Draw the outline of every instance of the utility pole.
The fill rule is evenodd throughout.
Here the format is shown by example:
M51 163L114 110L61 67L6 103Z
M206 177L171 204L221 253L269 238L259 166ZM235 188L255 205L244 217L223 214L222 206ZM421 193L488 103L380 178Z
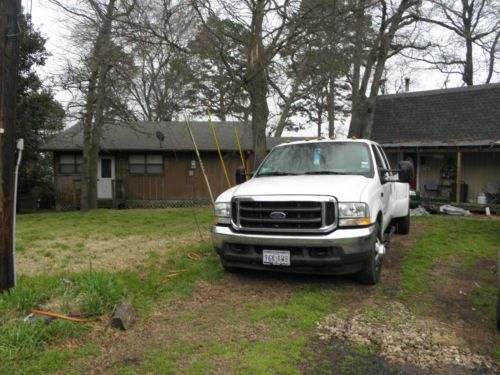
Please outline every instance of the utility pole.
M15 286L13 250L13 217L14 209L13 205L14 197L14 171L16 155L15 142L16 105L17 91L17 71L19 38L20 40L18 20L21 10L21 0L0 0L0 7L0 293L5 291Z

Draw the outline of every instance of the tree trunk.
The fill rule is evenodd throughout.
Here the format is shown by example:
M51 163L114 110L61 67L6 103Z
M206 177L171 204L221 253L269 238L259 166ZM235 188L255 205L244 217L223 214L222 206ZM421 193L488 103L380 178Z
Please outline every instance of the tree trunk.
M106 92L106 79L110 68L107 54L110 48L112 19L116 0L109 0L104 18L96 39L92 58L90 63L91 73L88 90L86 98L86 110L83 123L83 132L84 136L83 149L83 157L81 195L81 210L85 211L97 208L98 204L97 191L97 174L99 158L99 147L104 119L104 103Z
M359 0L357 4L356 14L355 37L353 60L353 75L351 85L352 98L351 111L351 118L348 135L350 137L354 136L359 137L361 132L360 114L361 112L360 108L362 99L360 90L361 70L363 46L363 37L364 29L363 25L364 11L364 0Z
M388 28L381 28L377 37L375 45L373 45L365 63L363 77L359 85L359 76L355 86L353 77L353 102L351 120L351 125L349 131L349 136L353 136L370 139L373 125L375 107L385 65L387 59L390 46L396 33L401 26L401 21L404 13L411 7L418 3L406 0L400 3L399 7L386 25ZM358 49L361 48L357 43L362 43L361 35L364 29L358 25L356 28L356 40L355 53L356 59L360 58ZM369 96L367 96L367 91L370 84Z
M258 166L267 154L266 133L266 129L269 112L267 101L268 86L265 63L265 54L262 37L262 30L265 13L266 0L257 0L255 6L253 13L251 33L249 37L249 52L247 58L247 69L245 83L245 87L250 96L252 121L252 129L254 156L254 168Z
M472 20L474 8L474 1L470 5L468 1L462 1L463 7L463 15L462 17L464 25L464 34L466 41L466 60L464 68L463 79L464 83L468 86L473 86L473 51L472 28Z
M91 186L92 164L92 128L94 113L95 91L98 74L97 67L93 66L91 71L91 75L89 79L89 84L86 99L86 106L83 124L83 159L82 170L81 193L81 211L88 211L92 206L90 197L92 188Z
M286 99L284 105L274 136L278 137L282 136L286 123L287 118L288 119L291 107L295 100L297 95L298 90L304 78L304 70L308 59L304 57L299 65L295 77L290 95Z
M331 77L329 81L329 86L327 102L328 125L328 136L332 138L335 134L335 80Z
M500 29L497 33L492 45L491 49L489 53L489 60L488 75L485 83L487 84L490 83L492 76L493 76L495 59L496 46L498 43L500 36Z
M317 120L317 136L320 137L322 136L322 124L323 108L322 103L319 103L318 107Z
M467 86L473 86L473 43L470 37L467 37L466 42L466 62L465 62L463 78L464 84L465 82Z
M254 154L254 169L258 167L267 154L266 133L266 129L269 112L267 101L267 85L265 82L253 82L250 86L249 91L250 95L252 118L252 130Z

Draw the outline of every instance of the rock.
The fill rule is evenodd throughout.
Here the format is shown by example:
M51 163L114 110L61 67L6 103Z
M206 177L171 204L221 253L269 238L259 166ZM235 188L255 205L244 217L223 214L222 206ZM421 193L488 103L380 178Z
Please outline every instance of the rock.
M113 316L111 324L113 327L118 328L122 330L127 330L132 325L136 318L136 314L133 306L129 303L124 303L117 308Z

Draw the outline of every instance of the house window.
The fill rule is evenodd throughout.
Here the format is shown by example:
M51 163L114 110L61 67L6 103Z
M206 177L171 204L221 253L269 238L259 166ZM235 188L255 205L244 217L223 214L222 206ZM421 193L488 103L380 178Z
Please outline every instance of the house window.
M148 154L134 154L129 156L129 174L140 174L144 175L146 174L157 175L163 173L163 159L162 155Z
M70 154L63 154L59 156L59 173L64 174L77 174L81 173L82 169L82 155Z

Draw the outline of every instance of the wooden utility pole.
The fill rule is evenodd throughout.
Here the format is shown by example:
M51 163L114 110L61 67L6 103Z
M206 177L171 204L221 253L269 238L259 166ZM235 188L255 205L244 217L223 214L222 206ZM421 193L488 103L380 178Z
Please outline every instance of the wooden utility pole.
M0 7L0 293L15 286L13 251L12 247L13 241L13 217L14 209L13 205L14 191L14 171L16 155L15 142L16 105L17 91L17 63L19 40L19 29L18 20L21 10L21 0L0 0Z

